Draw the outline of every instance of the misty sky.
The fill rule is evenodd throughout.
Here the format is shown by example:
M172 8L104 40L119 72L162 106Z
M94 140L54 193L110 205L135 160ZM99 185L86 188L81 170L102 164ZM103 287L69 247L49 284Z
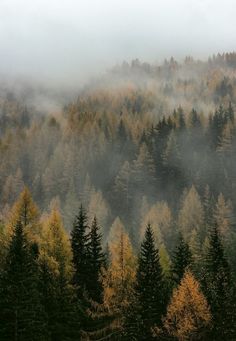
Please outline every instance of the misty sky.
M70 82L82 80L108 68L115 63L136 58L148 61L160 61L173 55L179 60L186 55L206 58L210 54L225 51L231 51L236 49L236 26L235 22L236 12L236 0L108 0L0 0L0 73L8 73L12 75L21 75L34 78L38 77L43 79Z

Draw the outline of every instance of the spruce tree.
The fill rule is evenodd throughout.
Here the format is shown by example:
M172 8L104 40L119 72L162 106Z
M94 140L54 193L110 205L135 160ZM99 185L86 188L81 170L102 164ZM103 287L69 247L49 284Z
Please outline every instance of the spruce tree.
M102 249L102 236L100 232L96 217L94 217L89 235L88 248L89 263L89 267L88 272L89 270L88 286L87 288L89 296L93 300L101 303L102 297L102 284L100 279L102 267L105 265L105 255Z
M58 276L55 289L56 289L57 308L56 321L54 332L54 337L51 341L71 341L80 339L80 333L81 321L84 316L81 307L79 303L76 299L76 293L74 287L68 284L68 281L64 273L61 270Z
M162 271L159 260L159 254L158 250L155 246L153 231L149 223L148 225L145 234L144 240L141 245L140 256L139 254L138 262L136 291L137 303L137 316L141 317L137 320L138 328L139 340L152 340L152 335L151 328L155 325L153 324L159 325L161 321L161 317L164 311L165 304L164 300L164 287Z
M188 245L184 240L182 236L182 234L180 234L179 239L179 241L173 256L172 263L171 271L172 273L172 278L174 282L178 285L182 279L186 269L191 265L192 261L192 257L190 249Z
M225 255L223 247L216 224L211 230L209 237L209 244L206 256L205 264L206 274L204 280L205 289L207 298L210 305L213 318L213 322L214 326L213 331L213 336L214 340L220 340L225 339L230 340L235 338L235 333L232 327L235 325L235 314L234 293L229 265Z
M43 341L48 340L47 326L46 321L46 315L41 302L41 297L39 289L39 272L37 260L38 254L38 249L36 244L31 245L26 238L21 221L18 221L15 228L10 244L3 271L1 275L0 282L0 338L2 341L6 340L23 341Z
M76 286L79 299L83 298L84 292L86 291L88 282L88 278L90 274L88 272L88 262L89 264L88 255L88 235L87 231L88 227L87 222L87 215L82 205L81 205L78 216L76 216L71 234L72 261L74 268L74 273L72 282Z

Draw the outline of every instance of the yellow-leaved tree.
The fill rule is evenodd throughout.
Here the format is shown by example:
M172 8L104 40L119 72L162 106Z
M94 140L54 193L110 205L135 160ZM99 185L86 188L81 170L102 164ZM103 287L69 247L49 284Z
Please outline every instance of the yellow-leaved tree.
M110 258L108 267L104 272L102 280L104 291L103 307L113 316L113 326L119 330L122 328L124 312L130 304L133 297L136 274L136 259L129 237L124 228L124 227L119 218L116 218L111 228L109 247Z
M70 277L72 269L71 268L71 263L72 257L70 245L69 238L65 230L63 225L61 216L58 210L53 209L50 214L43 223L42 236L42 240L40 244L40 251L41 257L46 257L49 264L53 267L56 272L62 272L66 277Z
M200 286L198 282L190 271L187 270L179 286L174 291L169 305L167 309L167 313L163 322L165 330L169 336L174 337L181 341L186 340L204 340L208 331L209 331L211 323L211 313L206 299L201 291ZM155 334L158 334L157 329Z
M28 237L32 242L39 242L41 234L41 225L39 219L39 211L37 206L34 202L30 193L29 188L25 187L19 196L17 200L10 211L8 224L6 226L6 231L7 239L11 237L14 227L20 221L23 227L24 231Z
M129 304L131 297L133 293L133 287L135 279L136 273L136 258L133 252L133 249L129 237L124 228L124 227L119 218L117 218L114 222L111 229L111 240L109 243L110 263L103 279L104 293L104 305L112 309L119 310L124 308Z
M202 234L202 230L204 214L203 208L200 197L194 186L193 186L188 190L190 191L186 192L183 199L181 208L179 214L178 221L179 229L180 227L182 233L185 240L188 241L191 239L192 233L195 230L198 234Z
M76 299L76 294L75 290L71 284L72 272L72 257L69 240L66 232L64 229L61 217L59 211L54 208L49 215L43 222L43 229L40 247L40 253L39 258L41 282L41 289L43 293L43 299L49 322L49 330L52 339L58 340L73 339L71 338L79 339L80 321L81 316ZM71 323L73 323L73 328L71 327ZM62 326L58 329L58 325Z

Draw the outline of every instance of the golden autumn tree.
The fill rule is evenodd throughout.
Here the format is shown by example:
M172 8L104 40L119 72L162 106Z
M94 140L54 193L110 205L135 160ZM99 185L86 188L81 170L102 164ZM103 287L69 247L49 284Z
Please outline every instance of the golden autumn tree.
M125 316L126 311L132 301L134 292L134 284L136 276L136 258L134 255L130 240L120 219L118 216L112 224L108 240L108 252L109 256L108 265L102 272L101 278L103 289L103 300L102 304L94 304L91 310L91 317L99 324L95 331L84 333L82 340L115 339L119 339L124 328Z
M215 208L215 212L214 216L215 216L216 223L223 238L226 239L229 237L230 233L231 226L233 215L232 209L232 205L231 201L226 201L222 193L220 193L217 199L216 207Z
M146 213L143 217L141 222L140 235L140 239L142 240L144 236L146 230L146 226L150 223L154 232L155 242L160 246L163 241L168 238L168 237L172 232L173 234L172 227L172 216L171 211L167 203L163 201L160 201L153 205L152 205L150 209L146 211Z
M41 233L41 225L39 221L39 211L37 206L34 202L29 190L26 186L19 196L19 197L13 206L9 215L9 219L8 223L6 227L6 232L8 236L11 236L13 230L16 223L20 221L27 236L33 241L39 241Z
M197 234L203 232L201 231L203 224L204 215L203 206L199 195L194 186L193 186L188 190L190 191L186 192L183 199L181 208L179 213L178 222L179 226L184 238L188 241L190 240L192 231L196 230Z
M206 299L201 291L200 286L198 282L190 271L186 271L184 276L179 286L174 291L170 303L168 307L166 316L163 321L165 329L168 335L176 338L180 341L187 340L203 340L205 335L211 324L211 313Z
M57 209L53 209L48 217L43 222L43 228L42 237L40 245L40 254L39 258L41 282L41 289L43 293L43 302L48 318L49 330L53 340L75 339L79 339L80 323L81 316L76 299L75 290L71 284L72 272L72 257L69 239L64 229L61 217Z
M109 210L108 205L103 197L102 192L100 191L95 191L91 194L88 206L88 216L90 221L92 221L92 220L95 215L97 219L100 223L102 228L103 234L105 230L107 233L107 222L109 215Z
M117 218L113 224L111 231L111 240L109 244L110 258L110 264L107 270L103 279L104 295L104 305L110 308L110 309L121 310L128 306L132 296L133 292L133 287L135 279L136 273L136 258L134 255L132 246L129 237L124 228L119 218Z
M41 248L41 256L46 257L51 264L54 264L56 271L62 271L66 276L70 276L71 272L71 264L72 256L71 252L69 239L63 225L62 219L58 210L53 209L51 213L45 220L43 223L42 235Z

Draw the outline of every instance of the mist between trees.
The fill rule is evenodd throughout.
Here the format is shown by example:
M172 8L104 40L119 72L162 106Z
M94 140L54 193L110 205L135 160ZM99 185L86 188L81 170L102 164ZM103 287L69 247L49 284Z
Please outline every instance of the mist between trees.
M56 279L52 284L52 290L66 290L65 294L57 293L58 297L69 294L72 306L59 308L70 315L72 325L65 327L69 334L73 331L80 334L65 336L63 340L80 338L91 339L101 332L112 338L129 338L135 329L140 333L134 337L140 340L171 337L181 340L204 339L209 331L211 338L224 337L234 339L233 321L234 317L234 289L236 262L235 246L236 240L235 220L236 200L235 192L236 136L234 113L236 94L235 72L236 58L234 53L212 56L207 62L196 61L188 56L182 64L172 58L159 66L135 61L115 67L102 77L84 87L75 100L71 101L71 94L62 90L64 106L62 110L43 104L40 110L37 87L20 85L16 90L3 83L0 87L0 150L1 162L0 166L1 208L3 280L15 281L13 273L8 274L5 262L19 262L15 257L15 247L26 245L27 252L22 254L21 262L34 273L37 267L43 268L50 281ZM91 239L87 226L100 226L99 249L104 263L98 266L96 284L99 298L87 297L91 283L87 283L88 269L85 263L82 275L78 265L84 255L71 255ZM72 250L67 236L73 229L75 217L86 214L86 228L76 236ZM29 214L29 224L36 228L25 229L19 211L23 199L31 203L33 212ZM142 292L142 287L145 283L145 257L150 254L152 260L150 286ZM45 329L55 340L59 340L62 326L60 316L54 331ZM38 214L28 191L24 191L17 204L12 206L26 185L40 210ZM50 321L42 319L46 324L53 320L54 303L45 314L52 317ZM177 313L186 315L185 324L178 325ZM52 103L57 103L58 93L50 93ZM198 302L187 294L190 286ZM57 247L61 243L66 246L64 255ZM42 101L47 91L41 89L40 96ZM43 296L52 295L46 287ZM140 307L141 296L147 306ZM87 213L83 213L79 208L82 203ZM13 318L14 310L11 317L15 327L18 320ZM34 302L41 310L42 301ZM159 290L165 299L160 303ZM197 313L198 319L192 316L192 310ZM149 308L150 299L156 306ZM186 305L186 300L191 300L191 306ZM135 301L133 314L131 300ZM173 270L173 266L180 266L179 270ZM163 287L168 288L166 293L162 292ZM87 322L88 314L93 321ZM38 264L43 254L43 263Z

